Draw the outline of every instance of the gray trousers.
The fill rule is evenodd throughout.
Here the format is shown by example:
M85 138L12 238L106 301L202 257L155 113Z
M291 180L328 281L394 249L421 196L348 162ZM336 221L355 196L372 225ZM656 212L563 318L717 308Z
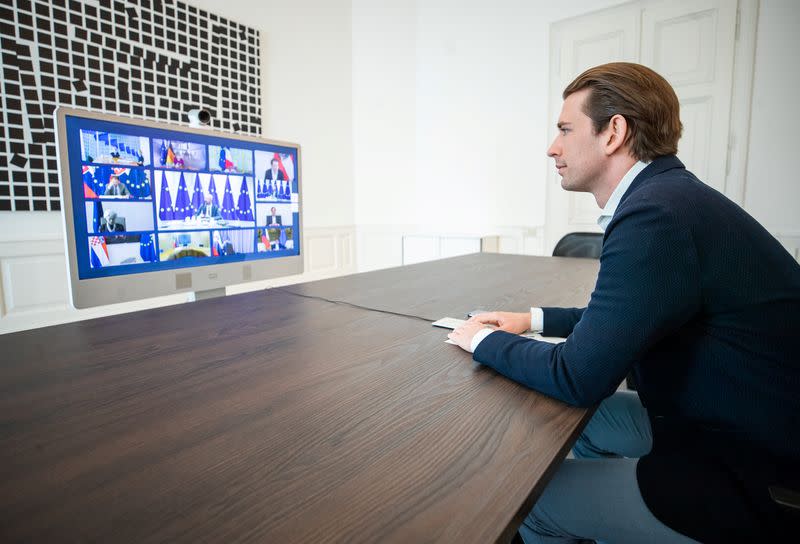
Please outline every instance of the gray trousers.
M562 544L577 543L586 538L610 544L667 543L685 544L695 542L663 524L649 511L640 494L636 476L636 466L639 457L649 452L652 446L652 433L647 413L635 392L619 391L602 402L573 448L574 459L565 460L519 529L520 534L526 544L543 543Z

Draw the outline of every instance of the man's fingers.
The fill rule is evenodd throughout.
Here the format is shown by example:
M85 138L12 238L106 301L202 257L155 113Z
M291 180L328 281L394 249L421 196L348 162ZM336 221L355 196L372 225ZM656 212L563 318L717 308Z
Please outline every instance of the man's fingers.
M498 315L496 313L490 312L476 315L472 317L469 321L482 324L488 324L499 325L500 323Z

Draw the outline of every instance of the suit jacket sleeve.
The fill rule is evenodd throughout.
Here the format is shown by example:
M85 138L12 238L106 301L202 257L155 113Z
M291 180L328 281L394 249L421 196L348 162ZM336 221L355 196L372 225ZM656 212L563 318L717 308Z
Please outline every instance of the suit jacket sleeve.
M586 308L556 308L546 307L542 308L543 314L543 328L542 335L554 337L566 337L570 335L574 329L575 325L579 322Z
M645 198L620 208L608 228L597 283L589 304L565 342L557 344L536 341L500 331L493 332L480 343L474 354L474 359L527 386L573 405L590 406L613 393L629 370L652 346L687 322L700 306L697 253L688 228L680 224L668 209ZM548 312L545 316L545 328L550 313L567 329L571 318L561 312Z

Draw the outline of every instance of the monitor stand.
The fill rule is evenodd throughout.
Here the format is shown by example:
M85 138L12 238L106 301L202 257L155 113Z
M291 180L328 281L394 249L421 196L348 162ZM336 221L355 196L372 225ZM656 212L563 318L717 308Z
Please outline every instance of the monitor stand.
M193 301L197 301L226 296L226 291L225 287L217 288L216 289L202 290L189 293L188 300L189 302Z

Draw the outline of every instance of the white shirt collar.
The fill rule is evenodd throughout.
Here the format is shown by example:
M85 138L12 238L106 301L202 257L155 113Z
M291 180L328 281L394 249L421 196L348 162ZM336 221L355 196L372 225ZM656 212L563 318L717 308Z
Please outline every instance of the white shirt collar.
M602 210L597 223L604 232L608 225L611 221L623 196L639 173L649 164L638 160L628 171L623 177L611 195L605 206Z

